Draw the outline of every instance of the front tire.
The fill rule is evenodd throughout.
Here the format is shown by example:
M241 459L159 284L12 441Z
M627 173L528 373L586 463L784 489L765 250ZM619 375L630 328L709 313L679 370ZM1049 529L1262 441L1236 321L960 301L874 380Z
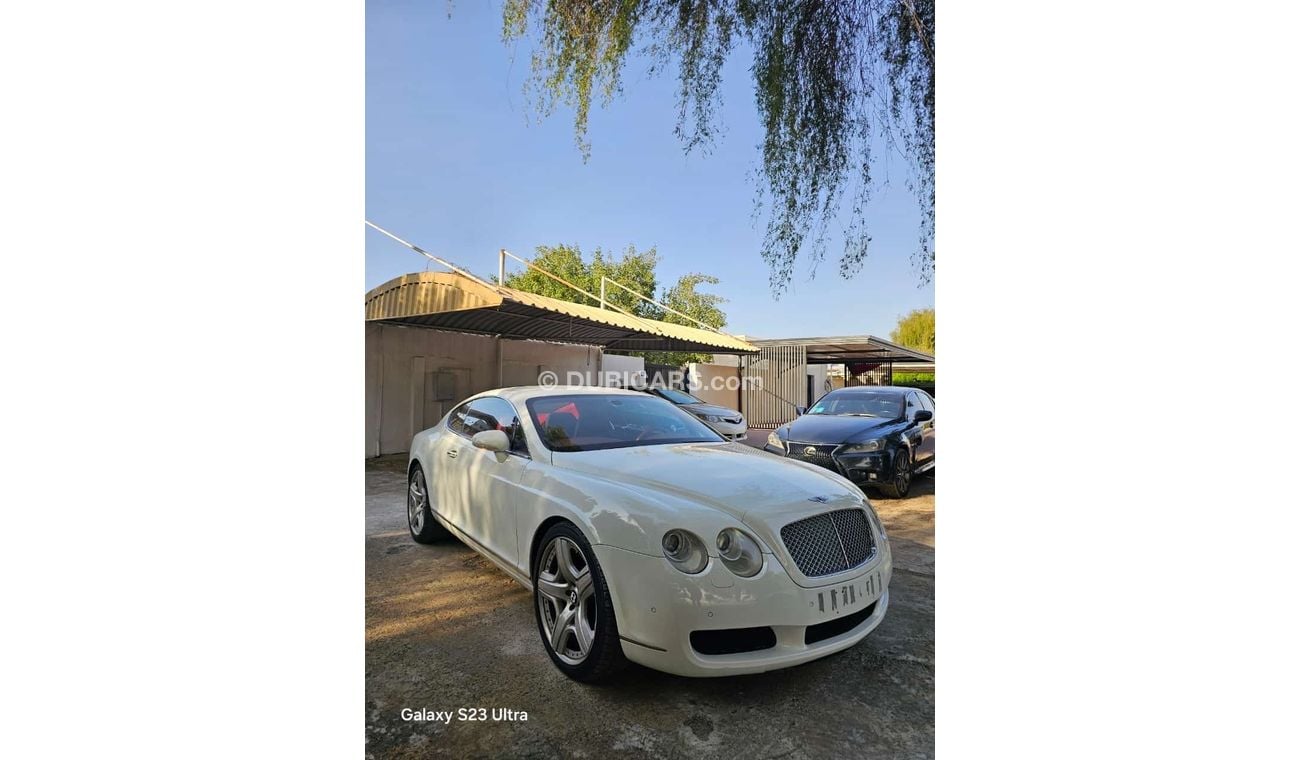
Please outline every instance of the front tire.
M590 683L605 680L623 669L627 662L622 652L612 600L603 572L587 539L575 526L566 522L553 525L543 536L532 574L534 609L542 642L553 663L567 676L577 681Z
M908 495L913 477L911 457L909 451L903 447L896 453L892 477L889 484L881 486L882 492L893 498L904 498Z
M448 533L432 514L428 485L425 479L422 466L417 463L411 470L408 476L408 528L414 541L423 544L429 544L446 537Z

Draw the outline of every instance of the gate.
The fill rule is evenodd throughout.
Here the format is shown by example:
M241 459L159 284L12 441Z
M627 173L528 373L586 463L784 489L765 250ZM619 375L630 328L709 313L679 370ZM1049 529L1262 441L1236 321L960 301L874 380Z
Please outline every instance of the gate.
M741 409L750 428L772 429L794 419L796 415L795 407L808 405L807 386L806 347L801 345L780 345L776 346L761 346L758 354L741 356Z

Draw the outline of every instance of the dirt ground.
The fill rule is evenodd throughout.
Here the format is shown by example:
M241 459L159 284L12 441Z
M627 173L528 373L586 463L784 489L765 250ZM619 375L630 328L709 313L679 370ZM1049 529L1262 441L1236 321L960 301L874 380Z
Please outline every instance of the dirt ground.
M405 455L366 461L366 748L368 757L531 758L573 757L718 758L933 757L934 749L934 479L922 477L907 500L870 497L889 532L895 563L889 611L879 628L851 649L798 667L763 674L712 679L688 679L632 666L609 685L589 686L570 681L554 667L543 650L527 591L458 541L422 546L411 541L405 523ZM437 711L485 708L487 721L403 720L402 709ZM527 712L527 719L493 719L493 708Z

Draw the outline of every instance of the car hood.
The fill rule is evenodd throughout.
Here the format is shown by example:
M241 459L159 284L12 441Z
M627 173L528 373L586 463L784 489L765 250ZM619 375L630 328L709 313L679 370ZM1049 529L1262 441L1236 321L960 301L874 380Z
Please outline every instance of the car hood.
M758 522L785 523L786 519L862 502L861 492L848 481L824 468L776 456L742 444L688 443L642 446L584 452L554 452L552 460L553 465L629 486L715 508L751 526Z
M841 443L860 437L896 424L899 420L882 418L823 415L802 415L786 426L786 440L802 443Z
M681 405L682 408L695 414L708 414L725 417L736 417L741 416L739 412L733 409L705 403L689 404Z

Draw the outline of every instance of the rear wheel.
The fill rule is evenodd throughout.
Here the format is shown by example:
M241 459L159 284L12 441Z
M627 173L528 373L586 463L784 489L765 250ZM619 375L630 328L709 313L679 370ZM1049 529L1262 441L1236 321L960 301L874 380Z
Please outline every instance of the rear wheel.
M429 496L429 490L421 465L417 464L411 470L408 479L408 527L414 542L425 544L431 543L447 536L447 531L437 521L432 514Z
M596 682L614 675L626 665L619 638L612 601L603 573L587 540L577 528L568 523L556 523L545 533L533 572L534 607L543 644L556 667L572 679L583 682Z
M892 498L905 498L908 494L913 476L911 458L907 449L899 449L895 456L893 473L889 483L881 486L881 491Z

